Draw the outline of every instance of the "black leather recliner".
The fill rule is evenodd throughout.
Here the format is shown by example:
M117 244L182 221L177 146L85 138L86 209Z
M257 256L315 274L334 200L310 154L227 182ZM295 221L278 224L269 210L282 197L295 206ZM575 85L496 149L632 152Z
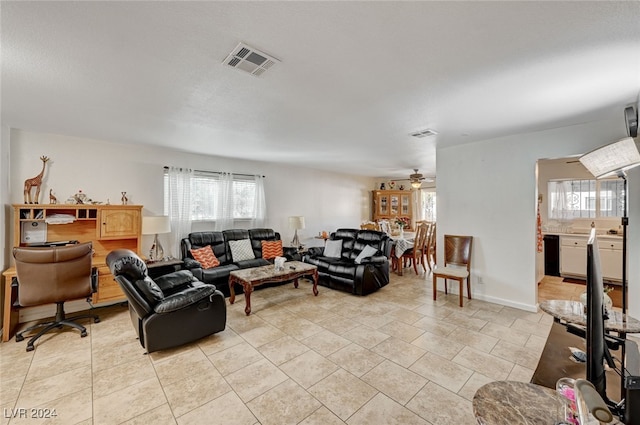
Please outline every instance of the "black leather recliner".
M323 254L324 248L320 247L310 248L307 254L303 256L303 261L318 267L319 283L324 286L349 292L358 295L366 295L378 290L389 283L389 259L392 245L391 240L385 233L371 230L347 229L339 229L330 235L330 240L342 239L342 249L340 258L325 257ZM374 256L363 258L359 265L355 261L366 245L372 246L378 251Z
M226 325L226 306L223 294L213 285L204 283L195 278L189 270L177 271L152 280L148 275L146 264L132 250L118 249L109 253L105 261L128 299L131 319L141 344L149 353L181 345L224 330Z

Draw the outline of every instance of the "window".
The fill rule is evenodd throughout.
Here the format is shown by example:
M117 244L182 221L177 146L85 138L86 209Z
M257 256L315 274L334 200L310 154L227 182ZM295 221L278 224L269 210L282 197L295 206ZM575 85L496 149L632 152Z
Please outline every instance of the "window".
M565 220L579 218L621 217L624 204L624 197L623 182L619 180L561 180L548 182L549 204L549 219Z
M227 181L224 173L204 172L195 172L191 180L191 221L214 221L220 219L229 209L233 219L259 219L260 212L256 207L262 194L258 193L259 187L256 176L248 175L233 175L231 183L231 193L225 193ZM165 214L168 214L169 197L168 184L168 175L165 171L164 180Z
M436 192L432 191L422 190L421 203L420 207L421 209L421 215L425 220L435 222L436 220Z

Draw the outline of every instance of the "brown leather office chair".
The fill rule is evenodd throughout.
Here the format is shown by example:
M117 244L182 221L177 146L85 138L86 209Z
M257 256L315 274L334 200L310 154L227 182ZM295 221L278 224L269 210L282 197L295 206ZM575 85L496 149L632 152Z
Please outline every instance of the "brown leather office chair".
M97 289L97 274L92 267L92 242L73 245L45 247L17 247L13 248L18 285L18 302L20 306L27 307L56 303L55 321L38 324L16 334L16 342L24 340L24 334L34 329L44 327L28 341L26 351L32 351L36 340L49 331L64 326L69 326L80 330L80 336L85 337L87 332L85 327L74 321L79 319L92 318L96 324L100 320L98 316L89 314L66 318L64 308L64 302L90 297Z
M459 306L463 307L463 283L466 278L468 299L471 299L470 280L471 251L473 236L466 236L444 235L445 250L444 267L437 267L433 269L433 300L436 300L437 294L437 278L441 278L445 279L445 294L448 294L447 279L457 280L459 284Z

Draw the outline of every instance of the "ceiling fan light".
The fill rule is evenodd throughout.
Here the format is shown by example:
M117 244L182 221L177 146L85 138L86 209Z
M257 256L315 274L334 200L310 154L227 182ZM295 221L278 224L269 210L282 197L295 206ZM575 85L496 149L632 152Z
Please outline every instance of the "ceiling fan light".
M412 188L415 188L416 189L420 188L422 183L419 181L412 181L411 184Z

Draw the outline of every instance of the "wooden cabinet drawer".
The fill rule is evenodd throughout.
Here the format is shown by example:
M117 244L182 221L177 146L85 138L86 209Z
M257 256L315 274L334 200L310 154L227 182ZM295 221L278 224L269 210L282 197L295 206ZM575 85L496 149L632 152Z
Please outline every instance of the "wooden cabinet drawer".
M97 304L107 302L120 301L124 301L126 298L119 285L114 279L114 278L107 267L98 267L98 290L93 297L93 303Z
M577 247L586 248L587 244L587 238L585 237L568 237L562 236L561 239L561 245L564 246L570 246Z

